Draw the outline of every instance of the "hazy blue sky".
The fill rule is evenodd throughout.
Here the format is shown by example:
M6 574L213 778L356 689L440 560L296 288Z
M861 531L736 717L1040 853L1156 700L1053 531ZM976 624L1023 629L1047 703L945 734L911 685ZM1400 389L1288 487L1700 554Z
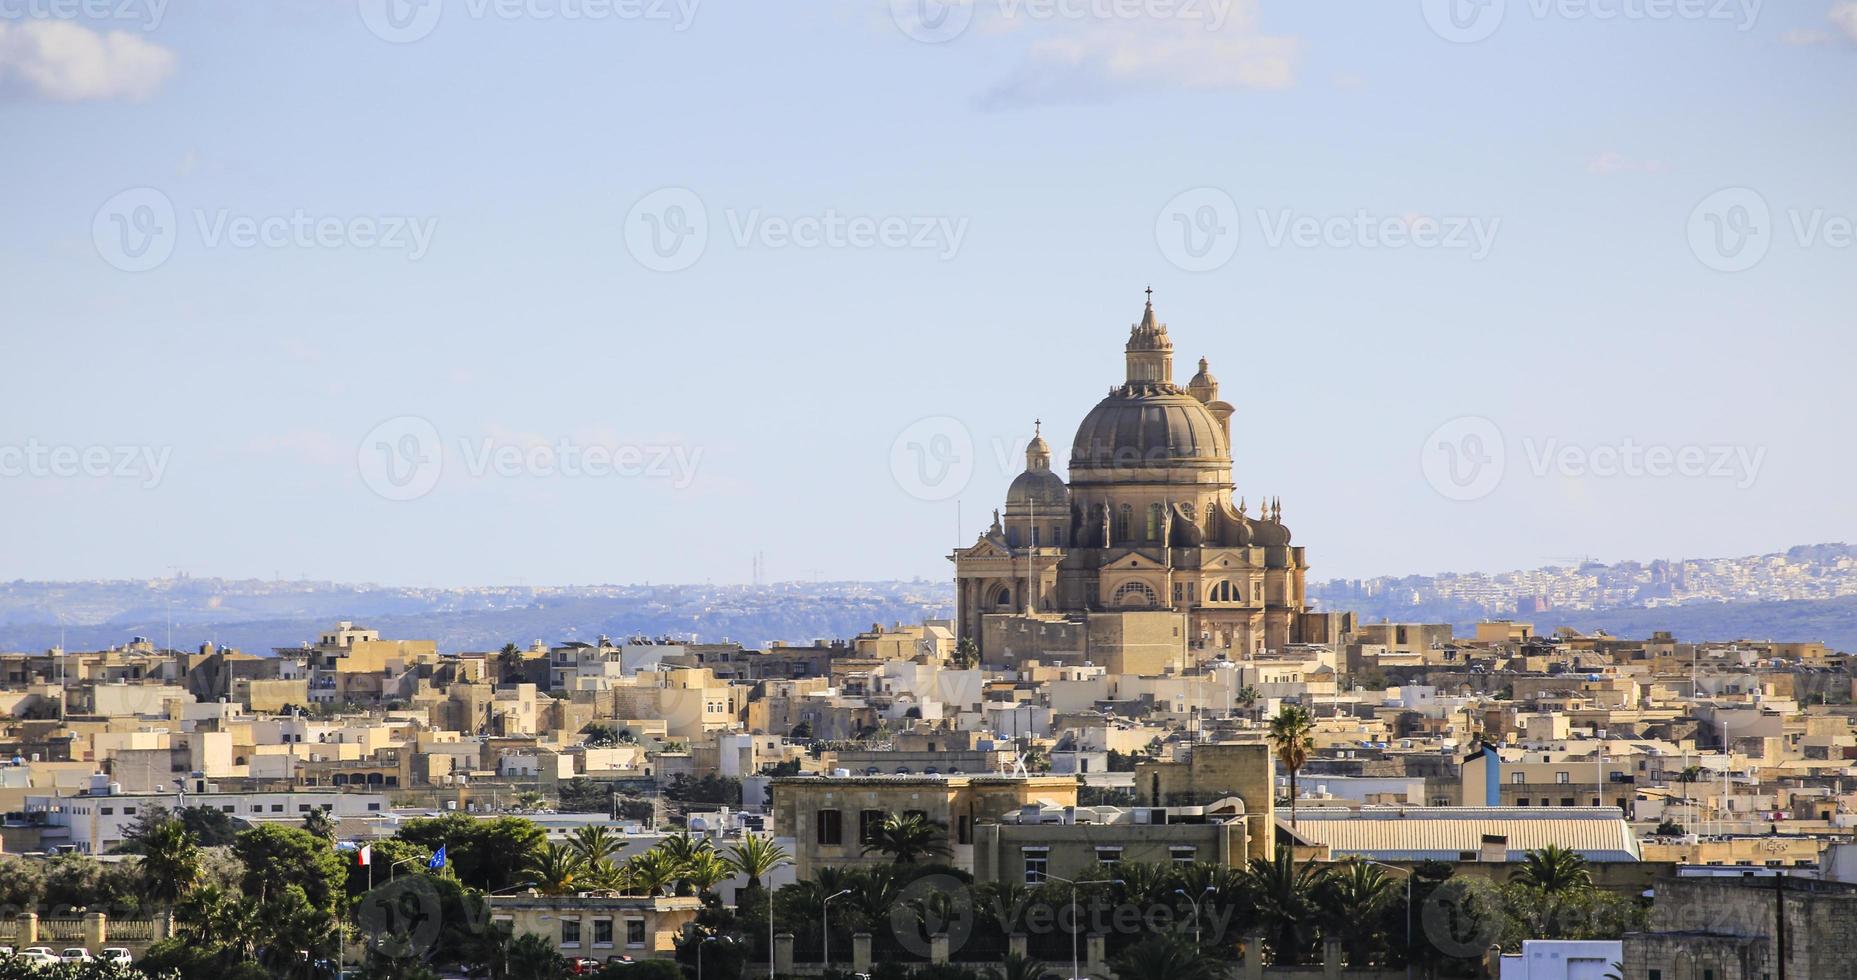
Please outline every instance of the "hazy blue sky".
M1121 346L1148 284L1178 346L1179 381L1206 355L1236 411L1239 490L1278 497L1317 578L1540 565L1554 558L1730 555L1857 536L1849 385L1857 362L1857 3L1688 0L1448 1L987 0L970 8L790 0L454 0L395 10L379 0L0 0L0 269L0 578L283 574L415 584L746 581L758 550L771 578L947 576L959 500L969 541L1016 472L1035 417L1065 461L1077 421L1121 375ZM526 449L559 445L594 451L592 473Z

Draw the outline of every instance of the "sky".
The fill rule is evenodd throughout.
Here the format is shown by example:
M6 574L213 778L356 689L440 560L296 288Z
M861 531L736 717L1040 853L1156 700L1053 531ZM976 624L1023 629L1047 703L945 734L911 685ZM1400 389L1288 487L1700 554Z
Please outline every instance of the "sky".
M1122 376L1122 345L1149 288L1174 341L1179 382L1206 356L1232 406L1237 493L1278 499L1316 579L1527 567L1573 560L1741 555L1857 536L1849 385L1857 358L1857 2L1721 0L975 0L264 0L0 0L0 580L223 575L435 585L749 581L760 558L769 580L949 577L948 553L985 527L1039 419L1063 466L1077 422Z

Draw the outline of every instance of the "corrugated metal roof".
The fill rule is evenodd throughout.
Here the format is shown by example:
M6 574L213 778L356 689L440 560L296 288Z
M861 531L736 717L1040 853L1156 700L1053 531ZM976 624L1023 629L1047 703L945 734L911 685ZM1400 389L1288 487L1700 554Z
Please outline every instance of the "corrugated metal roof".
M1557 844L1596 862L1624 862L1641 860L1637 839L1616 807L1533 808L1505 807L1389 807L1352 810L1312 810L1299 812L1295 833L1313 843L1327 845L1335 858L1356 855L1385 861L1456 860L1469 853L1480 853L1485 835L1504 837L1508 861L1521 861L1526 852Z

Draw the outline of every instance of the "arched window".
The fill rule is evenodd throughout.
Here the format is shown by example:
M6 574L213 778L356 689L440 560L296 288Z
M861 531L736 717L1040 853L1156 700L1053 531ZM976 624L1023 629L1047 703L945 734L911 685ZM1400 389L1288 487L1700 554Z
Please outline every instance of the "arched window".
M1240 601L1241 595L1229 580L1220 580L1213 585L1209 592L1208 599L1212 602L1227 602Z
M1124 504L1119 509L1114 530L1114 536L1116 541L1126 542L1131 537L1132 515L1132 505Z
M1140 606L1154 607L1159 605L1158 597L1154 590L1144 582L1130 581L1124 583L1115 590L1112 600L1114 605L1139 607Z
M1160 541L1163 519L1163 506L1158 503L1151 503L1148 509L1146 532L1146 541L1155 542Z
M1012 595L1009 588L1001 587L995 597L995 605L1004 608L1010 608L1012 605Z

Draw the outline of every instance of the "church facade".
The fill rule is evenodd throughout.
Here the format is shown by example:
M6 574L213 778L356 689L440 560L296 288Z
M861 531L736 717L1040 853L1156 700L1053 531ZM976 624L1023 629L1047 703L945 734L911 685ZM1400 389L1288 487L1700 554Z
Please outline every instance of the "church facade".
M996 664L1032 658L1054 661L1081 659L1143 674L1212 659L1246 659L1296 643L1332 641L1341 625L1334 618L1309 613L1304 590L1306 563L1303 548L1293 545L1278 502L1260 501L1256 513L1234 495L1232 445L1233 406L1223 401L1205 358L1185 388L1173 381L1173 347L1166 325L1158 321L1150 299L1140 322L1131 327L1125 350L1126 378L1084 417L1071 444L1067 481L1052 470L1053 450L1038 431L1027 447L1025 471L1010 484L1004 510L974 544L954 552L959 632L979 646L983 660Z

